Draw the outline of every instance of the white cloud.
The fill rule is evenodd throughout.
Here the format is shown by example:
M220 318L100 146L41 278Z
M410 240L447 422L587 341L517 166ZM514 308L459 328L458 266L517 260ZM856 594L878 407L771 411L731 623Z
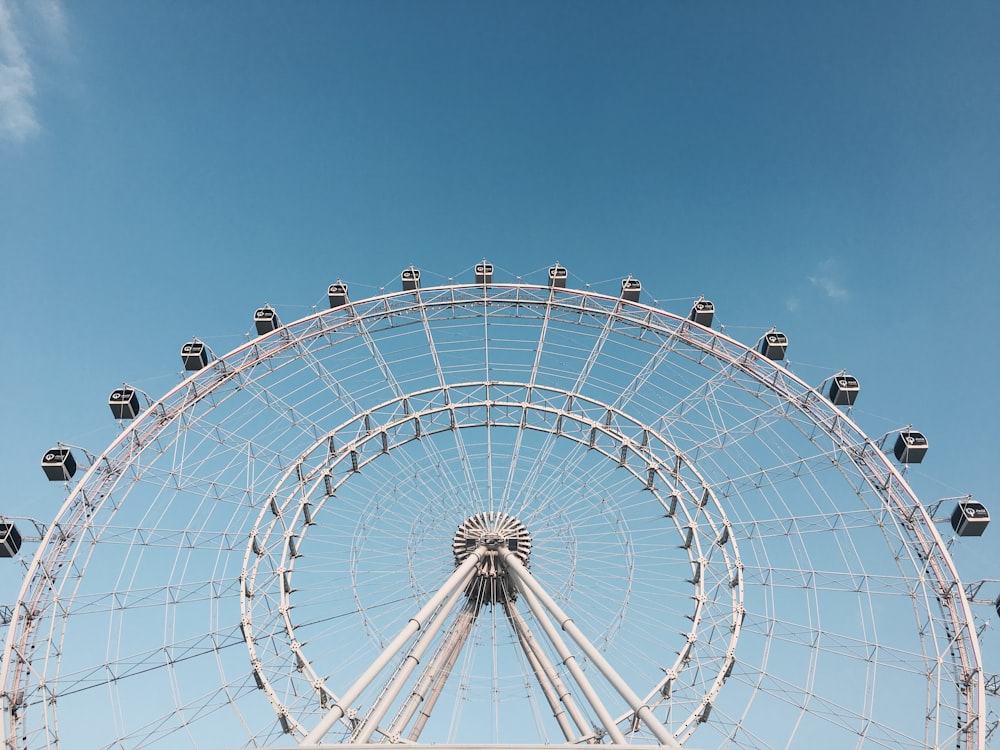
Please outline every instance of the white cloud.
M38 132L39 128L32 103L35 92L33 77L26 49L17 33L11 8L6 2L0 1L0 137L17 142L23 142Z
M822 290L828 298L840 300L847 300L850 296L849 292L838 279L839 275L836 261L831 258L820 263L817 274L807 277L812 285Z
M41 22L37 26L20 22L20 10L16 4L7 0L0 0L0 139L21 143L36 135L41 129L37 117L35 106L36 91L31 46L24 30L28 28L38 28L47 34L46 42L62 44L65 38L66 22L62 7L57 0L43 0L28 5L29 12Z
M66 18L63 8L58 0L36 0L35 8L42 21L43 26L46 31L54 41L61 43L65 40L66 32Z

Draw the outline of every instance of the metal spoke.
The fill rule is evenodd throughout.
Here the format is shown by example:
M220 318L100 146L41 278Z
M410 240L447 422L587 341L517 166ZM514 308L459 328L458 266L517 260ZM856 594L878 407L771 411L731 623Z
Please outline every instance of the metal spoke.
M827 392L758 350L675 312L627 301L615 293L491 281L414 287L318 310L220 354L127 419L111 420L100 454L69 446L78 464L59 509L27 535L17 568L25 576L16 596L0 604L4 641L0 680L0 743L9 750L43 747L190 747L397 743L539 747L585 744L721 748L838 746L986 748L988 680L978 639L987 624L970 606L993 606L996 595L962 583L944 532L950 517L917 498L890 434L868 437L850 404L834 404Z

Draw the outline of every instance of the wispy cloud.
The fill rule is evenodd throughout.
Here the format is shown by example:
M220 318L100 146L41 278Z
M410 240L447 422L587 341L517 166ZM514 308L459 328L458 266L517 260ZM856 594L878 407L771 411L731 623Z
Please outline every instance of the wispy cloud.
M812 274L805 276L808 286L800 282L790 293L785 300L786 309L791 313L797 313L808 307L817 300L828 299L842 302L851 299L851 293L843 280L844 275L838 261L834 258L829 258L817 264Z
M43 22L43 25L46 31L54 41L61 42L65 41L66 29L66 20L65 13L62 6L58 0L37 0L35 7Z
M38 132L39 127L33 106L35 91L33 75L26 49L17 32L14 21L12 6L0 0L0 137L17 142L23 142Z
M835 260L829 259L820 263L817 273L808 277L810 283L824 292L828 298L839 300L845 300L849 298L850 294L846 287L841 283L838 265Z
M32 16L31 21L38 21L37 25L23 22L24 11L10 0L0 0L0 140L22 143L36 135L41 129L35 107L36 90L30 41L25 29L34 28L43 31L48 38L44 41L61 43L65 40L66 20L62 7L57 0L44 0L29 4L27 12Z

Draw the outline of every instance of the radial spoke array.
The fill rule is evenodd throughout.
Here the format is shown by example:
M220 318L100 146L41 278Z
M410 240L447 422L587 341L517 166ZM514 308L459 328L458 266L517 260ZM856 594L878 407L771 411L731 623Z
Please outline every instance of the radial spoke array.
M530 285L478 284L414 289L320 311L250 341L189 376L124 427L100 456L80 456L81 469L29 568L16 605L10 607L2 673L4 747L195 748L367 742L542 744L617 743L708 748L984 746L984 677L968 599L937 529L883 448L818 390L748 346L675 314L597 293Z

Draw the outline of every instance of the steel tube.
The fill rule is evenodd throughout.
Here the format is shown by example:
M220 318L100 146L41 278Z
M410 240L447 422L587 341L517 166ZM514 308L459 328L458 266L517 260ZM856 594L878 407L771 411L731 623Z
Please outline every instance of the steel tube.
M410 741L417 742L437 702L471 631L478 613L469 611L463 621L458 636L452 643L441 668L433 672L430 676L430 690L422 702L417 704L419 712L408 737Z
M550 621L542 605L530 589L521 587L521 594L537 619L569 671L579 686L584 697L591 706L615 744L625 744L625 739L610 713L606 708L576 660L555 628Z
M559 622L562 629L568 633L586 655L662 745L675 750L682 750L680 745L669 730L655 717L649 707L643 704L641 700L579 629L527 570L516 556L501 546L498 551L508 570L518 583L531 591ZM614 738L615 743L622 741Z
M464 609L456 616L456 621L445 635L428 664L424 668L420 678L395 718L389 730L390 735L401 735L421 703L426 697L428 691L435 679L435 675L444 670L451 669L447 666L450 654L462 648L471 630L471 624L475 618L475 603L467 602Z
M369 711L351 742L367 744L391 705L396 699L415 668L419 663L433 639L454 608L458 601L464 594L463 588L457 588L423 631L414 646L407 655L399 669L391 679L386 689Z
M334 705L299 744L304 747L315 747L337 721L343 717L347 709L386 665L438 607L458 588L466 584L486 550L486 546L480 546L469 555L466 559L452 574L445 583L406 625L396 637L346 692L336 700Z
M547 659L537 646L531 633L526 624L510 603L504 602L505 613L531 666L540 687L565 738L569 743L577 739L560 701L562 697L552 678L558 679ZM580 733L587 733L586 724Z

